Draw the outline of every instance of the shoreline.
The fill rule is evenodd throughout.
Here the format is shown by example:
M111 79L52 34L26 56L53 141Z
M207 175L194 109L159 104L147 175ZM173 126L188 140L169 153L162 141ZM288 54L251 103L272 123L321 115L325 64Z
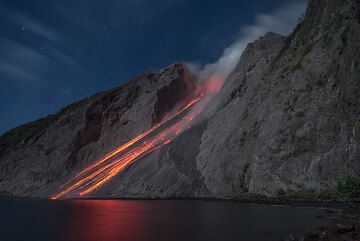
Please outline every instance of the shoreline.
M118 198L92 197L86 198L68 198L53 200L49 198L39 197L20 197L4 196L0 196L0 200L8 199L17 200L23 200L27 199L32 200L47 200L57 202L55 201L78 200L108 200L131 201L191 201L214 202L229 202L245 204L272 205L287 206L294 207L298 206L301 207L324 208L335 209L339 210L348 208L349 207L360 207L360 199L344 199L340 200L336 199L307 199L279 197L262 197L264 196L241 198L202 198L182 197L154 198L126 198L128 197Z

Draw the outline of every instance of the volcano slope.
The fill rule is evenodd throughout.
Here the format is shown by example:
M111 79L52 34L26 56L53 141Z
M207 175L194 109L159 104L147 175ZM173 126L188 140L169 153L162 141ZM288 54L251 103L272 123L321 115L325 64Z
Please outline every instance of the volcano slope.
M122 86L93 96L73 104L63 109L59 113L13 129L1 136L0 143L0 193L4 196L34 196L47 197L69 178L74 174L112 150L148 129L164 117L171 110L191 98L194 91L194 77L178 62L162 70L142 75Z
M202 113L203 117L191 128L167 145L138 160L99 189L86 197L124 198L239 198L249 193L270 196L289 194L322 194L336 189L339 184L359 178L360 168L360 113L360 3L356 0L310 0L305 16L288 38L270 32L247 46L235 68L216 97ZM163 70L143 75L119 88L105 92L67 107L58 114L14 129L3 135L0 140L0 191L3 196L34 196L49 197L68 179L113 149L146 130L159 121L171 110L193 94L195 78L181 64L177 63Z

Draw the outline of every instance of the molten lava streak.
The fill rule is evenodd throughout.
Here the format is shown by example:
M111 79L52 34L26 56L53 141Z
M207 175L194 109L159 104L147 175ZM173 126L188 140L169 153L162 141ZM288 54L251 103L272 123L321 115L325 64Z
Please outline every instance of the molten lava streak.
M176 112L161 122L155 125L150 129L117 148L77 174L66 183L60 187L62 190L50 198L53 199L58 199L71 193L82 196L86 195L99 188L124 169L140 158L168 144L178 136L186 129L190 127L194 120L202 111L211 98L218 92L222 85L222 78L216 76L212 76L207 83L200 88L198 96L190 101Z

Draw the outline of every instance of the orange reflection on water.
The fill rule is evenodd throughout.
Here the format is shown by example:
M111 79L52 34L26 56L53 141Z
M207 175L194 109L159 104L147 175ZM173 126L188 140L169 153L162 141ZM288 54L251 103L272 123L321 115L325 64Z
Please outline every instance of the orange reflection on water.
M110 200L71 200L71 205L73 209L71 215L70 221L67 229L69 233L66 235L66 239L72 241L114 241L121 240L128 241L147 240L142 235L150 232L150 230L144 230L151 227L145 224L147 212L143 202L122 201Z

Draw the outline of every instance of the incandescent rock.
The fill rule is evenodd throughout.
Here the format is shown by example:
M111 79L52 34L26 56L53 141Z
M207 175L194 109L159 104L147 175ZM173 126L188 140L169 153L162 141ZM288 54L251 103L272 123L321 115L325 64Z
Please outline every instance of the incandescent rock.
M1 136L0 143L0 191L5 196L49 196L52 190L80 169L88 165L116 147L149 128L174 106L192 96L194 89L194 77L181 63L176 63L162 70L145 74L140 76L126 84L117 88L97 94L89 98L70 105L54 115L13 129Z

